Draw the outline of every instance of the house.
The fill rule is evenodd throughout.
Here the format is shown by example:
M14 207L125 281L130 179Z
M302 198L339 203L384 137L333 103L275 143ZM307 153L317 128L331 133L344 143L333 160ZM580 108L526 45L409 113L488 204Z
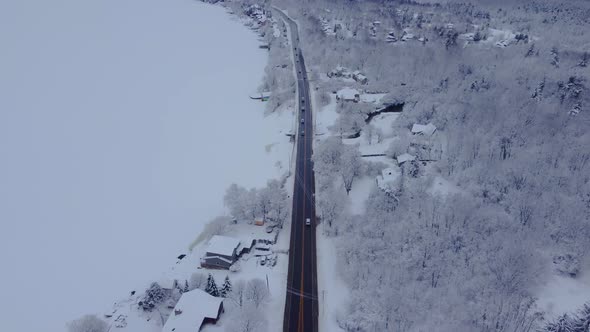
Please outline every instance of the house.
M263 226L265 222L264 223L264 218L258 217L259 218L255 218L254 223L254 225L259 226Z
M363 74L360 71L356 71L352 73L352 78L357 82L364 85L368 83L368 78Z
M225 236L215 235L209 240L205 256L201 260L201 267L228 269L236 261L242 250L237 250L240 246L240 241L237 239Z
M195 332L199 331L207 324L216 324L220 316L224 311L222 298L214 297L199 288L191 291L183 293L183 294L163 327L162 332Z
M424 125L418 124L417 123L413 125L411 130L412 134L417 135L432 136L434 132L435 132L437 128L431 123L426 124L428 125Z
M406 153L403 154L398 156L397 155L397 159L398 165L400 165L408 161L412 161L416 159L416 157L410 154Z
M393 43L397 41L397 38L395 36L395 32L394 30L390 30L387 35L386 38L386 42L391 43Z
M346 87L338 91L337 90L336 98L337 100L348 101L359 102L360 100L360 94L358 90Z
M391 192L391 188L394 181L398 176L399 172L392 168L386 168L382 170L381 175L377 176L376 180L378 187L382 190L386 192Z

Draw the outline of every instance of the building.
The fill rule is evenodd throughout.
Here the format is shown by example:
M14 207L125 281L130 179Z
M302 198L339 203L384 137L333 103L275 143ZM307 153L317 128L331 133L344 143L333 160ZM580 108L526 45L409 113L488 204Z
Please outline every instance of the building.
M399 175L399 172L393 168L386 168L382 170L381 175L377 176L376 181L379 188L387 193L392 192L392 188L394 184L394 182Z
M200 289L196 289L191 291L183 293L179 301L175 306L173 311L167 320L162 330L164 332L196 332L201 330L204 325L209 324L216 324L220 316L224 311L222 298L212 296Z
M240 241L234 238L218 235L214 235L209 241L205 256L201 260L201 267L228 269L235 262L241 253L238 249L240 246Z
M346 87L336 92L336 99L339 100L346 101L359 102L360 100L360 94L358 90Z

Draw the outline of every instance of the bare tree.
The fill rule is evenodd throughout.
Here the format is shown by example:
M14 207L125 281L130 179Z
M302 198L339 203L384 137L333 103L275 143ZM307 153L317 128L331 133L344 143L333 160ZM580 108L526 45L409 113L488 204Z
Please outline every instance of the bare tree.
M263 332L267 331L267 321L265 317L263 312L257 308L249 306L247 306L239 309L231 318L228 322L225 332Z
M269 295L266 283L262 279L256 278L248 281L246 288L246 298L250 301L258 308L261 304L265 302Z

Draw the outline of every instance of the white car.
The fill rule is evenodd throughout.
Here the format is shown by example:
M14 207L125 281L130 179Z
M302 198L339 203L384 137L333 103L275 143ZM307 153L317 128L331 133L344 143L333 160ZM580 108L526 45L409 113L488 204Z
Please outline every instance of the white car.
M304 119L302 117L301 122L302 125L304 123Z
M305 223L306 226L310 226L311 225L311 221L310 218L306 218Z

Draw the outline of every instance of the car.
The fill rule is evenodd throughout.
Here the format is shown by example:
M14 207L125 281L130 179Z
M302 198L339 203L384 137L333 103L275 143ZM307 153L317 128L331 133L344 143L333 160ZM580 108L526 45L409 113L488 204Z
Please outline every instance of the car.
M305 223L306 226L310 226L311 225L311 221L310 218L306 218Z
M301 111L304 112L305 110L304 106L303 108L302 106Z
M302 118L300 122L301 122L302 125L304 123L304 119Z
M301 136L304 136L304 130L301 131Z

